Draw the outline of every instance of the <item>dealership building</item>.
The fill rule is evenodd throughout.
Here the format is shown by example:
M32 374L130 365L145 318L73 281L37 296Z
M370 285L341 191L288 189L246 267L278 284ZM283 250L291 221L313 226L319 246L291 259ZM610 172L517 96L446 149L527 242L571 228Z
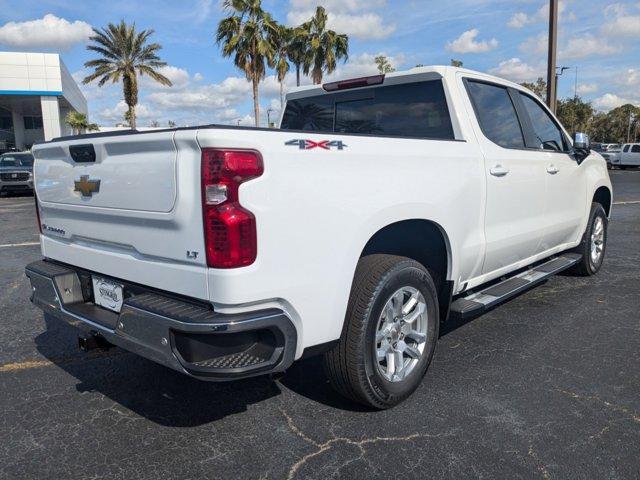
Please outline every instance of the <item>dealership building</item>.
M36 53L0 52L0 153L9 149L28 150L33 143L53 139L51 138L72 134L71 128L65 124L65 117L71 110L87 114L87 101L57 53Z

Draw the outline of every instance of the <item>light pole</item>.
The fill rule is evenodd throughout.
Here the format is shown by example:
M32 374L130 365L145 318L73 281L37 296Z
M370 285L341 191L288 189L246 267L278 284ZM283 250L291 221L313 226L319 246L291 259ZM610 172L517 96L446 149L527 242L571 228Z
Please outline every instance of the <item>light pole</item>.
M556 84L555 80L556 68L557 33L558 0L550 0L549 15L549 30L548 53L547 89L547 105L555 115L556 112Z

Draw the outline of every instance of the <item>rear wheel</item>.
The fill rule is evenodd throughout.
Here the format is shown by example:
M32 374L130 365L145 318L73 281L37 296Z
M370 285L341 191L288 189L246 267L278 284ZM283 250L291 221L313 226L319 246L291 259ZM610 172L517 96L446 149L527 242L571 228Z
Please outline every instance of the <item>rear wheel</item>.
M603 207L598 203L593 203L591 209L587 228L580 244L574 251L582 255L580 262L573 267L572 271L577 274L584 276L589 276L593 275L599 271L602 265L605 255L607 236L608 220Z
M333 387L342 394L362 404L381 409L392 407L407 398L419 385L431 361L438 336L439 319L436 289L432 278L427 270L419 263L404 257L377 254L361 258L358 264L348 305L342 336L337 346L324 356L325 369Z

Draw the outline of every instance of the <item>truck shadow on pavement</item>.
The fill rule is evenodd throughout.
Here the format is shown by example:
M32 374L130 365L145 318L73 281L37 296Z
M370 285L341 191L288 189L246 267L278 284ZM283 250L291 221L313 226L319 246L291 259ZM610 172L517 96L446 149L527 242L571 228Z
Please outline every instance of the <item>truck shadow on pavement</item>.
M197 380L116 347L109 350L97 350L87 353L76 350L77 340L80 330L62 321L44 316L46 328L35 340L38 351L54 365L46 368L60 368L77 379L76 390L81 393L94 392L104 396L121 405L135 414L164 426L181 427L195 427L246 411L249 406L281 395L283 386L311 400L345 410L362 410L359 406L344 399L331 389L324 375L319 357L296 362L278 382L269 376L264 376L230 382L211 383ZM82 395L79 402L89 402L96 397Z

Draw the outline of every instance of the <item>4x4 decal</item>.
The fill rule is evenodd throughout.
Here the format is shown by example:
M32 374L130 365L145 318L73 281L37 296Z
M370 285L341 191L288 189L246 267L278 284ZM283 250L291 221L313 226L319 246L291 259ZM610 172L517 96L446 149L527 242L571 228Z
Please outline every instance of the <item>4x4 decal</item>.
M298 146L299 149L304 150L309 150L313 149L318 148L325 150L329 150L334 147L338 149L338 150L342 150L348 146L340 140L332 140L334 141L327 140L315 141L308 139L296 139L285 142L285 145L290 146Z

